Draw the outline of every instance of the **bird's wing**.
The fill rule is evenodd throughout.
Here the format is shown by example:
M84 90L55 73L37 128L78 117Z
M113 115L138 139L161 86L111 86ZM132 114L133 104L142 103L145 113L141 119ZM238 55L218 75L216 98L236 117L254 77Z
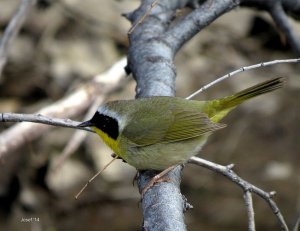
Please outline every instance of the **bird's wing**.
M144 146L153 144L158 143L168 143L175 142L201 136L205 134L225 127L225 124L215 123L210 120L205 113L200 112L191 110L192 111L184 111L175 108L162 115L161 113L156 113L150 116L140 117L136 119L127 124L131 125L126 126L123 131L123 135L132 142L135 146Z
M224 124L212 122L205 113L198 112L192 111L179 111L175 112L174 121L168 129L166 134L162 142L171 142L183 140L201 136L207 133L212 132L225 127L226 125Z

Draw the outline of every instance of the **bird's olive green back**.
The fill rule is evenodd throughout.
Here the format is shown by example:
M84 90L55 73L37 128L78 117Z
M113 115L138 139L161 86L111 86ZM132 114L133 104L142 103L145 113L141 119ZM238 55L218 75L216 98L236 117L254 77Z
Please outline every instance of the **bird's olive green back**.
M135 105L134 104L130 106L133 112L129 117L130 121L127 126L123 129L122 134L124 136L135 145L140 146L144 146L159 143L166 143L175 142L201 136L225 127L225 124L215 123L210 120L205 113L202 113L200 107L202 102L196 101L188 101L182 98L170 97L154 97L147 99L142 99L143 103Z

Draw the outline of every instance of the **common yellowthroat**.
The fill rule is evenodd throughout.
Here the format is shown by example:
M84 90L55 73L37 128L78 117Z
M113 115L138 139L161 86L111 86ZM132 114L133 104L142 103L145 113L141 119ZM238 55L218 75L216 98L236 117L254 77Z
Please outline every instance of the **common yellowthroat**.
M225 127L226 125L218 122L238 105L249 99L282 87L284 83L284 78L276 78L261 83L246 89L228 97L206 101L188 100L176 97L159 96L132 100L122 100L109 102L99 107L91 120L82 123L77 126L82 127L91 127L114 152L119 157L139 170L151 169L156 170L163 170L171 166L183 163L190 157L198 154L210 135L215 131Z

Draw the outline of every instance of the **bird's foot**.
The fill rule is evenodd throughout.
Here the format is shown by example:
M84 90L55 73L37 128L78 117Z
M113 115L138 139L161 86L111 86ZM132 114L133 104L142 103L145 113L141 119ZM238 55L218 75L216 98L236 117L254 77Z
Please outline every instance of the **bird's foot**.
M158 183L165 182L170 182L171 180L169 177L163 177L179 165L174 165L172 166L171 166L161 172L153 177L147 184L144 188L141 193L141 199L143 199L146 192L152 187L156 184Z

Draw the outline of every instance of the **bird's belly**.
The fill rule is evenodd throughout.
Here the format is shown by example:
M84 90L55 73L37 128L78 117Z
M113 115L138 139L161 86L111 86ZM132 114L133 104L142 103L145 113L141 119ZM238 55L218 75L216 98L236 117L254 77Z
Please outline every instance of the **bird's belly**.
M124 159L129 164L140 170L150 169L157 170L163 170L173 165L180 164L184 163L189 158L199 153L202 147L205 143L207 138L202 136L201 138L197 137L197 138L190 139L178 142L167 143L163 143L151 145L140 147L132 147L128 149Z

